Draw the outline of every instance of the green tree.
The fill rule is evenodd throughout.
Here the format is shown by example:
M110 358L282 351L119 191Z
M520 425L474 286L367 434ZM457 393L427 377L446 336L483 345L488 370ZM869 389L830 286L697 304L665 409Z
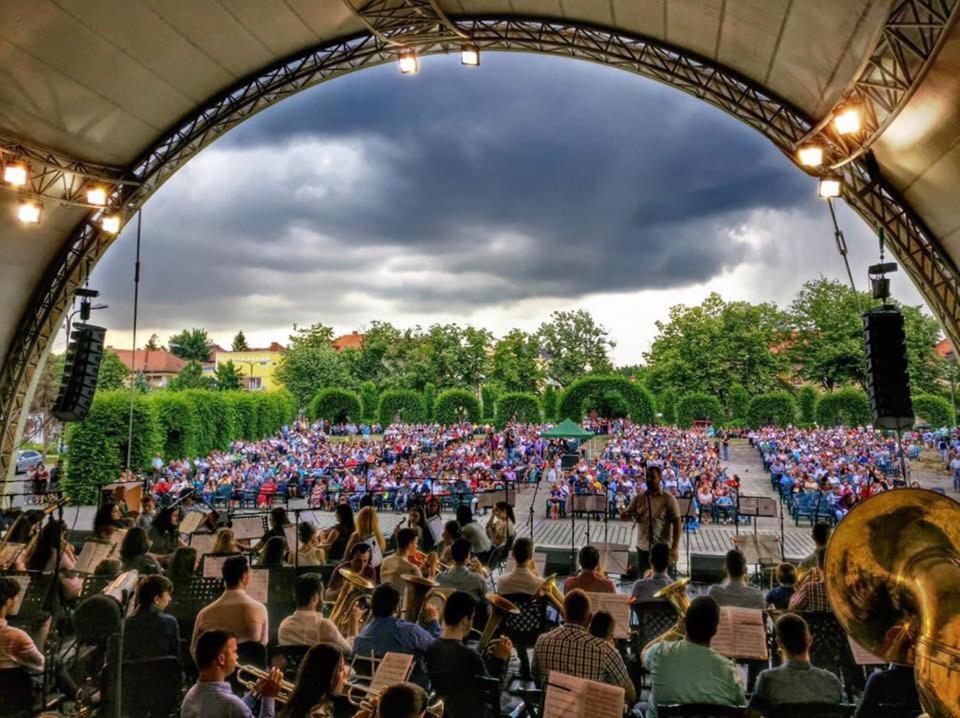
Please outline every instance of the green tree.
M237 352L242 352L249 351L249 347L246 339L243 330L239 330L232 341L232 351Z
M360 386L360 396L363 419L368 422L375 421L376 415L378 396L376 385L371 381L363 381Z
M149 351L162 351L166 348L160 343L158 335L156 333L152 333L147 342L144 346L144 350Z
M587 310L554 311L549 321L540 325L537 332L540 348L547 359L547 374L565 387L581 376L590 373L604 373L613 371L609 353L615 346L615 342L609 339L607 330L597 323Z
M170 337L169 342L170 349L173 354L182 359L195 362L209 362L213 344L205 329L199 328L193 329L186 329Z
M558 406L559 396L555 388L552 384L548 384L543 391L542 402L544 417L545 420L551 422L556 421L557 410Z
M305 329L295 329L295 333L290 336L289 346L282 356L276 370L277 379L293 394L301 408L305 408L318 389L322 387L337 387L353 389L353 380L336 351L330 345L333 334L331 329L320 324L316 324Z
M216 388L222 391L237 390L242 387L242 374L232 361L232 359L224 362L218 363L214 373L214 380Z
M824 427L847 426L865 426L872 423L872 416L869 400L864 390L852 387L847 387L833 392L824 393L820 397L817 404L817 422Z
M108 391L121 388L125 386L130 375L130 371L126 366L114 352L110 350L104 350L98 372L97 385L97 390Z
M213 380L211 377L204 375L201 365L195 361L190 361L184 367L168 384L169 389L175 391L190 389L208 389L213 387Z
M702 393L690 393L680 397L676 404L677 424L682 427L691 427L696 420L709 420L715 423L720 423L723 419L723 409L718 399L714 396Z
M540 350L539 341L536 336L518 329L513 329L495 343L491 360L490 379L503 386L506 391L519 392L535 392L545 377L545 373L540 361Z
M749 397L747 391L740 383L732 385L727 396L727 413L730 419L734 421L745 421L747 414L747 410L749 403Z
M818 392L812 386L806 385L799 389L797 393L797 399L800 416L800 421L806 424L811 424L816 422L816 406L818 399Z
M523 392L507 392L498 397L496 412L496 421L500 428L513 421L521 423L539 423L542 418L542 413L539 399L535 394Z

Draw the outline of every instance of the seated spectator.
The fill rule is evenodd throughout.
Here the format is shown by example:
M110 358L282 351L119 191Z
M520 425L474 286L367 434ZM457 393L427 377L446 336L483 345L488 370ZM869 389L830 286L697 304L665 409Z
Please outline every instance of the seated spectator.
M401 577L405 575L412 575L421 576L421 571L411 560L417 548L419 535L415 529L406 527L399 530L396 535L396 551L391 555L386 557L381 566L381 582L393 584L402 594L406 587L406 584Z
M831 608L824 578L823 570L826 552L826 548L817 548L817 554L818 568L810 569L811 573L808 576L796 590L790 600L789 606L791 610L820 612L830 612Z
M371 548L367 543L359 543L351 547L348 560L342 562L335 567L331 574L325 596L327 600L334 601L343 585L344 579L340 573L340 569L350 569L364 578L372 582L376 582L376 572L370 564Z
M607 642L590 634L588 630L592 619L590 599L581 589L575 589L564 596L564 625L540 636L535 643L532 670L536 683L543 688L551 671L557 671L578 677L624 687L626 704L631 706L635 699L635 689L620 653Z
M723 582L710 587L707 595L715 599L720 606L727 606L763 609L765 605L763 593L759 590L748 586L746 576L747 566L745 557L739 550L734 549L727 552L724 563L724 569L727 576Z
M588 545L581 548L579 552L578 559L581 571L576 575L567 578L564 584L564 594L578 587L586 592L605 593L616 593L616 588L613 582L605 576L600 568L600 554L596 548Z
M471 546L469 540L462 537L454 541L451 551L454 566L438 575L436 579L439 586L468 592L478 600L484 600L488 582L479 574L467 566L471 563Z
M280 645L312 646L321 643L328 643L337 647L345 654L352 653L352 646L342 635L333 622L323 616L318 610L323 592L322 578L316 573L307 573L297 577L295 584L295 595L297 607L293 614L284 619L278 629L277 640ZM354 621L350 634L354 636L359 628L360 618L360 607L355 604Z
M794 593L796 580L796 569L793 564L783 562L777 565L776 570L776 578L778 586L768 591L764 599L767 606L772 606L776 609L783 610L787 610L790 599Z
M631 594L633 599L638 602L667 599L654 599L654 595L673 581L667 573L669 565L669 547L664 543L655 543L652 548L650 554L650 560L651 568L648 576L637 580L633 586Z
M779 666L760 672L749 705L753 715L763 714L779 704L790 703L841 703L843 699L841 683L837 676L830 672L811 665L809 652L812 642L812 638L804 618L788 613L779 617L775 625L776 642L784 662Z
M240 642L258 642L266 646L269 637L268 614L265 605L247 595L246 590L250 576L250 568L245 556L229 556L223 563L222 572L225 589L220 597L199 611L195 620L193 636L191 642L191 654L196 656L195 651L198 639L206 631L214 628L228 630Z
M512 548L512 555L516 564L514 570L503 574L496 580L497 592L502 595L513 594L534 594L543 581L533 560L534 544L530 538L518 538Z
M720 608L716 600L708 596L699 596L692 601L685 616L685 636L674 640L669 636L645 648L641 658L645 667L651 673L651 692L645 718L657 718L657 705L699 703L739 706L745 703L744 691L733 662L710 648L710 643L719 626Z
M175 656L179 659L180 652L179 639L179 625L176 618L163 612L171 601L173 585L167 578L159 575L150 575L140 580L136 593L136 611L126 619L123 640L123 653L125 660L146 659L168 656Z

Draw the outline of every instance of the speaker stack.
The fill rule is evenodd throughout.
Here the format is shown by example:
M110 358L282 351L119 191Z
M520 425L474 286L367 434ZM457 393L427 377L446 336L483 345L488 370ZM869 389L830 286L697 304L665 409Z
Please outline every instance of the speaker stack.
M896 308L884 306L863 313L867 388L874 418L874 427L895 430L908 429L913 426L914 414L911 399L903 315Z
M94 394L103 351L106 328L85 324L76 324L72 331L66 355L63 375L59 392L52 411L53 415L61 421L82 421L88 413Z

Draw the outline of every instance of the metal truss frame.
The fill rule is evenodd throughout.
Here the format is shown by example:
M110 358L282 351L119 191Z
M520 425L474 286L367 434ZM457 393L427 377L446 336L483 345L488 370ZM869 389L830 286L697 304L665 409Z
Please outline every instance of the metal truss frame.
M764 134L792 160L797 143L817 129L815 121L732 70L660 41L607 28L543 18L430 16L408 33L371 14L366 20L378 30L332 42L276 64L218 96L176 125L120 177L118 204L129 218L160 186L201 149L249 117L287 97L323 81L397 59L398 43L423 55L458 52L466 37L482 51L534 52L600 63L665 83L714 105ZM37 287L0 370L0 478L18 438L39 363L46 354L77 287L84 282L93 266L116 238L99 230L94 212L75 228ZM888 245L927 298L952 340L960 345L960 273L934 237L904 201L870 167L870 154L845 164L844 198L869 224L884 228ZM386 11L401 4L416 9L418 17L435 4L426 0L376 0L361 7Z

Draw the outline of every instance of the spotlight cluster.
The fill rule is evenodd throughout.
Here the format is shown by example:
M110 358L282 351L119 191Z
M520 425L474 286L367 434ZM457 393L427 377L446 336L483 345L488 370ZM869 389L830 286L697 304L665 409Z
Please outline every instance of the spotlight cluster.
M397 54L397 58L398 64L401 74L416 74L419 70L419 59L414 49L406 47L399 50ZM480 63L480 51L478 46L474 44L463 44L460 48L461 64L470 67L477 67Z
M831 115L830 124L837 136L855 135L861 132L863 128L863 108L859 105L849 101L838 106ZM797 147L796 156L797 161L801 166L812 169L819 169L825 164L826 153L824 145L816 141L808 141ZM818 197L825 199L831 199L841 196L843 188L842 174L832 171L821 172L818 187Z

